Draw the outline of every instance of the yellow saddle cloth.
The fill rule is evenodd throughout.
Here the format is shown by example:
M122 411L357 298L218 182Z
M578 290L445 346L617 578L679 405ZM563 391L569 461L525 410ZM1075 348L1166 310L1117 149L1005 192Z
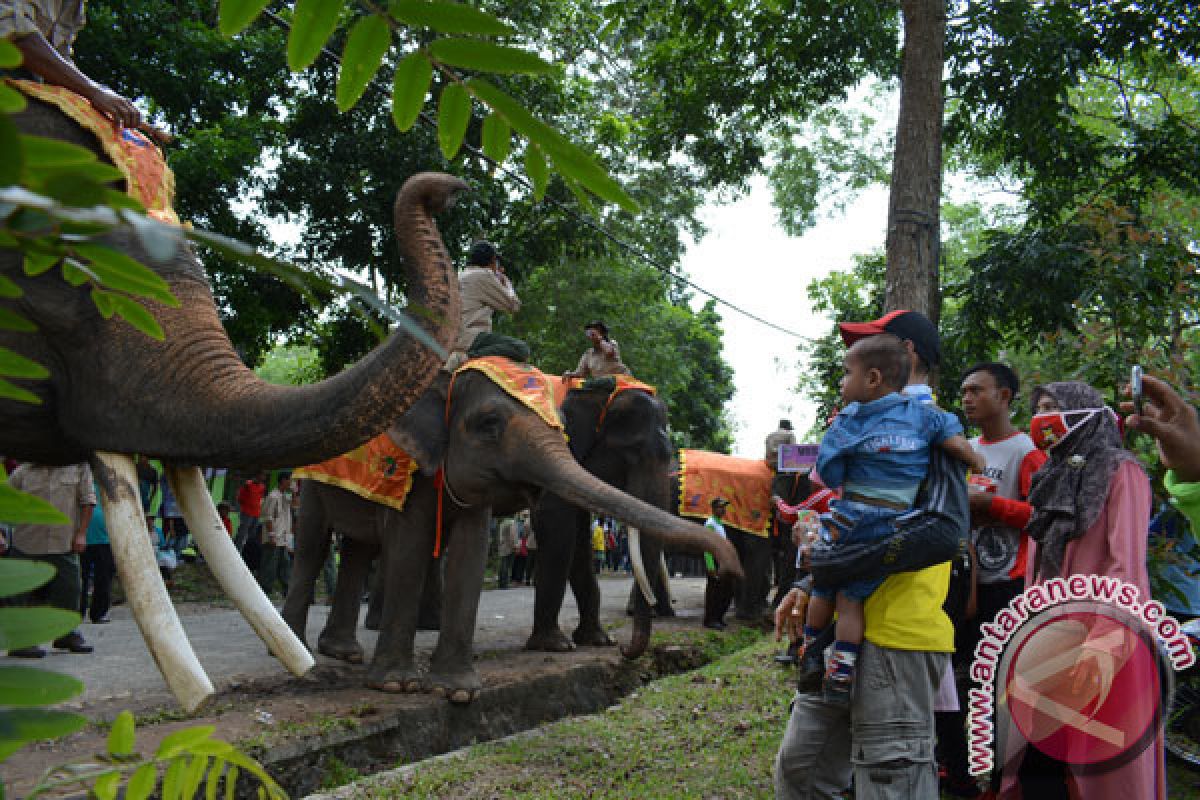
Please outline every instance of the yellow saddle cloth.
M499 356L487 356L469 360L456 370L455 375L472 370L482 372L499 387L536 413L551 427L562 430L563 425L558 413L550 378L535 367Z
M768 536L771 516L770 492L773 473L762 459L747 459L699 450L682 450L679 457L680 497L679 515L706 520L711 514L711 502L719 497L729 502L723 522L732 526L763 537Z
M127 194L142 203L148 215L167 223L178 225L179 220L173 208L175 184L174 177L161 152L150 139L137 130L126 128L118 129L110 119L94 108L88 100L64 87L27 80L7 79L9 84L27 96L53 105L81 126L96 136L104 152L125 177Z
M386 433L376 437L353 451L326 461L296 469L292 474L298 478L309 479L341 487L366 499L402 510L413 485L413 476L417 469L417 463L393 442Z

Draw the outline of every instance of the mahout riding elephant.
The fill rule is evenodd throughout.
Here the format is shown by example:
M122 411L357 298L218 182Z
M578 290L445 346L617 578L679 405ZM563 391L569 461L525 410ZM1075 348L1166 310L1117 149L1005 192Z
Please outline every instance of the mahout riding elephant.
M666 406L649 388L620 388L617 380L591 382L566 391L560 406L572 454L582 467L597 478L657 508L671 511L669 474L673 453L669 436ZM612 645L614 641L599 623L600 589L592 564L590 511L548 490L533 509L532 523L538 537L539 553L535 569L535 605L533 630L525 648L563 653L578 645ZM656 595L665 595L662 572L657 568L662 550L662 542L633 535L628 545L634 562L650 566L645 577ZM632 597L635 632L625 654L632 658L642 654L649 640L652 611L642 591L635 587ZM569 639L560 629L558 619L568 579L576 600L580 621ZM669 601L662 612L670 613Z
M39 398L36 404L0 397L0 453L21 460L56 466L90 460L100 487L120 576L147 642L169 685L187 709L198 707L213 691L179 626L149 547L130 453L162 458L193 534L218 580L254 627L293 671L302 672L313 662L265 599L227 539L196 467L179 465L215 465L247 469L287 466L321 460L352 449L377 434L411 404L436 374L443 358L408 333L398 333L349 370L309 387L267 385L242 363L222 327L205 271L188 244L181 244L169 259L152 259L132 230L119 228L97 239L157 272L180 302L177 308L151 300L144 305L166 334L162 342L144 335L119 318L103 318L89 294L91 286L71 286L55 268L32 276L24 273L20 251L0 247L0 274L20 289L0 297L0 310L17 313L37 325L35 333L0 328L0 345L44 366L50 373L45 380L11 380ZM418 323L444 349L457 335L460 312L456 275L430 214L443 209L466 183L447 175L425 174L412 177L399 192L394 209L397 238L407 267L408 301L424 311ZM110 164L98 139L53 106L30 98L26 110L12 117L21 133L49 137L89 149Z
M539 491L552 491L578 505L627 522L677 548L715 551L732 575L739 571L736 555L728 543L703 528L640 502L589 474L577 464L567 446L551 399L539 412L509 393L471 360L451 377L442 375L387 433L420 467L402 511L390 508L341 488L309 479L303 483L294 568L283 617L298 635L304 635L311 588L326 554L330 519L334 519L345 540L378 546L385 594L381 631L367 675L367 685L386 691L419 691L428 687L456 702L470 702L482 686L471 659L475 621L484 575L490 514L508 514L536 503ZM330 617L319 639L323 651L349 658L362 653L354 635L370 548L350 548L344 554ZM413 650L421 593L436 557L445 557L440 634L427 676L418 673ZM519 380L523 384L533 377L534 369Z

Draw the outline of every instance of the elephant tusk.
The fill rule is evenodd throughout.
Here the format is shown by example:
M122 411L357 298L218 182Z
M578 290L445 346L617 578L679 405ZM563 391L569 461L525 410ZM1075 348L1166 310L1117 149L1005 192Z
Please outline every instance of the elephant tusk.
M655 603L655 598L644 565L640 540L640 532L638 528L632 526L628 528L628 543L631 565L635 579L648 604L653 607Z
M660 551L659 570L661 576L663 589L664 599L669 606L671 602L670 589L670 574L667 563L665 553Z
M134 462L129 455L97 452L93 458L115 563L132 612L148 648L169 688L185 710L190 713L200 708L214 693L214 688L199 662L184 632L160 574L154 547L149 537L140 499Z
M246 566L219 517L199 467L166 467L167 477L192 535L211 571L224 591L273 654L296 676L304 676L315 664L315 660L301 641L282 619Z

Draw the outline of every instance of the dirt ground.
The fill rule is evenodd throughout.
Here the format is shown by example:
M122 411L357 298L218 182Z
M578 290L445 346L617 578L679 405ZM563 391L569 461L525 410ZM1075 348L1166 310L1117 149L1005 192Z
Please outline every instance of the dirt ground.
M317 655L317 665L307 677L296 679L284 671L236 611L205 604L181 604L179 611L185 631L218 692L206 709L191 717L179 710L156 669L125 606L115 607L109 625L83 624L82 631L97 650L91 655L52 654L35 665L75 675L87 686L84 696L67 706L100 723L60 742L25 749L4 764L4 777L15 797L21 797L48 766L84 759L103 750L106 723L124 708L133 711L138 723L138 750L149 751L171 731L199 724L216 724L220 738L241 744L268 762L300 759L319 742L340 743L395 725L398 714L435 713L437 732L420 735L446 738L447 747L472 733L453 730L480 722L480 717L511 711L502 704L531 705L527 712L550 720L571 697L551 699L555 691L586 691L588 687L565 688L552 678L575 671L585 683L605 680L590 668L618 669L621 659L615 648L589 648L566 654L533 653L522 650L532 624L533 588L521 587L483 592L477 621L476 658L486 689L475 710L446 709L446 701L427 695L389 695L367 689L362 685L365 669ZM672 581L677 618L656 621L656 628L699 627L704 581L684 578ZM602 577L602 618L618 639L629 636L624 607L631 581L622 575ZM489 690L535 685L546 698L526 698L498 694L488 703ZM318 604L310 616L308 640L314 642L329 609ZM418 634L418 656L427 659L437 641L435 631ZM569 634L578 618L569 592L560 620ZM360 627L359 637L370 658L377 635ZM0 663L29 663L3 656Z

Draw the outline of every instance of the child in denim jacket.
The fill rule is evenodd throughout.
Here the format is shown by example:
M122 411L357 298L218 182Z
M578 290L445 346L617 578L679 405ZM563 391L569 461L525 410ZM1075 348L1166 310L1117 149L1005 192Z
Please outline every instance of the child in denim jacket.
M845 405L821 442L816 470L829 488L842 488L842 497L830 503L831 510L822 516L822 537L833 546L877 540L893 534L893 520L910 509L928 467L930 445L937 445L978 471L983 471L982 458L971 448L956 417L920 400L900 394L909 375L910 355L903 341L891 334L881 334L857 341L845 355L841 394ZM848 704L856 660L864 633L863 603L881 585L883 577L852 582L833 590L813 590L805 621L804 642L806 648L829 623L837 606L836 641L823 686L827 700Z

